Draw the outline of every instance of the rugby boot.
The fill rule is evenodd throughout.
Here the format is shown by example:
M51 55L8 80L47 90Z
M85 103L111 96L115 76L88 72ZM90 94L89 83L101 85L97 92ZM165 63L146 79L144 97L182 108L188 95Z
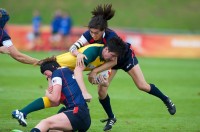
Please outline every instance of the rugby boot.
M25 127L27 126L27 123L25 119L26 118L24 114L18 110L14 110L12 113L12 117L18 120L19 124Z
M103 130L106 131L110 131L111 130L113 125L116 123L117 119L114 117L115 118L110 118L101 120L102 123L106 122L107 120L107 122Z
M164 102L167 107L168 111L171 115L174 115L176 113L176 109L175 104L171 101L169 97L168 97L166 101Z

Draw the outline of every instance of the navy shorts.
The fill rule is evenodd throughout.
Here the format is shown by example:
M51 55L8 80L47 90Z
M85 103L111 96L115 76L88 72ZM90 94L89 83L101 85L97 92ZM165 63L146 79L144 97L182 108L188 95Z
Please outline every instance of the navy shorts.
M74 109L67 109L69 110L62 112L65 114L66 114L70 121L73 129L73 131L77 131L78 129L78 132L86 132L89 128L91 124L91 120L89 110L87 106L78 106L76 107L72 108Z
M113 67L111 68L117 70L117 69L121 69L125 71L126 72L127 72L131 69L136 65L138 64L138 61L134 53L134 51L130 48L130 44L129 47L127 51L123 57L119 56L117 59L117 65L116 65Z

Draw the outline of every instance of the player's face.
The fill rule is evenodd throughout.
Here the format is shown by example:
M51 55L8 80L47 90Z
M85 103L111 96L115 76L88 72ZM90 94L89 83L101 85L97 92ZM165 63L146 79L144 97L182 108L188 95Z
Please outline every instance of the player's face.
M105 47L102 52L102 56L105 61L112 61L116 59L118 55L116 53L112 52L111 53L108 49L108 47Z
M46 70L44 73L44 74L46 77L47 78L51 78L52 74L53 73L49 70Z
M88 29L90 30L90 34L95 41L100 40L102 38L104 31L100 31L99 29L92 28Z

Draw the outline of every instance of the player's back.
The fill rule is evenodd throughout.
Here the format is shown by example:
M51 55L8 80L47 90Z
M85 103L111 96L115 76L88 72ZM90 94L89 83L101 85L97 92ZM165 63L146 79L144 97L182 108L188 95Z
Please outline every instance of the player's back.
M55 71L54 70L53 76L56 77L61 77L62 79L62 84L61 99L60 99L63 104L67 106L67 108L72 108L76 106L85 105L86 103L84 99L81 91L74 77L74 74L70 69L66 68L61 68L59 69Z
M89 44L91 45L87 45L79 49L78 51L85 54L87 57L89 61L87 64L87 66L90 62L92 66L93 65L95 66L91 67L91 66L86 68L85 70L90 70L97 66L98 66L104 63L104 61L101 61L99 57L97 56L99 56L99 52L101 52L101 48L102 49L104 45L102 44ZM71 69L72 71L76 66L76 57L74 56L69 52L56 56L56 60L61 67L67 67Z

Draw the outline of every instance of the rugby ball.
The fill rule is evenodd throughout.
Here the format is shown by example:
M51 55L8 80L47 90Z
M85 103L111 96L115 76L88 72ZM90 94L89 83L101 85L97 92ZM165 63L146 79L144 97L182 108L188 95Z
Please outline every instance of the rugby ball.
M105 78L109 78L109 77L111 73L111 69L107 70L106 70L97 74L96 79L101 75L102 76Z

